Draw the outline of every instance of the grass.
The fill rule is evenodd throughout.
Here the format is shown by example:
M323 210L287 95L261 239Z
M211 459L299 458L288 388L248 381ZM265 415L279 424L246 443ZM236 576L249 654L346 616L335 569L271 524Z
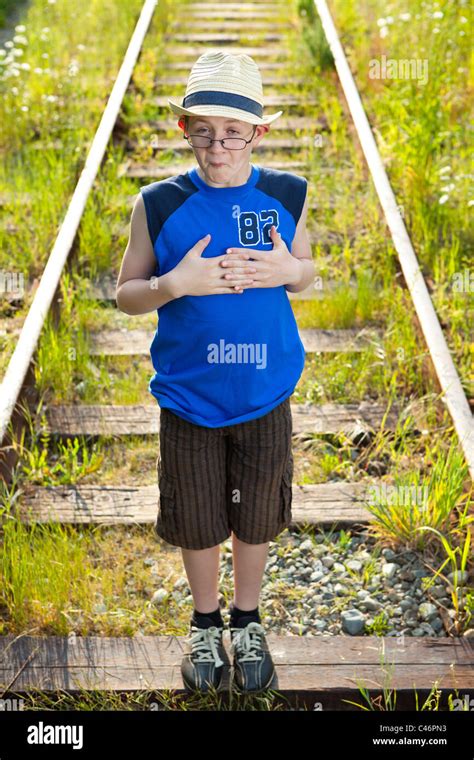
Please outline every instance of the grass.
M469 344L469 321L465 316L472 312L472 288L455 289L455 277L466 270L473 251L472 227L469 223L469 208L472 204L469 181L472 141L463 120L472 92L472 84L469 80L469 42L467 3L446 2L439 17L420 0L410 4L410 14L395 13L387 19L386 4L380 0L359 2L356 23L352 5L341 0L333 0L331 7L336 25L350 60L369 120L378 138L378 144L419 260L432 285L434 305L441 318L447 317L446 333L451 346L456 345L457 368L468 388L469 359L460 346ZM425 86L416 78L371 78L368 73L371 60L380 60L382 55L396 60L412 58L428 62L428 78Z
M397 710L397 690L392 685L395 667L393 663L389 663L386 659L385 648L382 644L379 654L379 662L382 674L382 683L374 683L369 687L360 679L356 679L358 689L362 698L362 702L356 702L352 700L341 699L346 703L365 711L372 711L389 712ZM414 708L415 712L428 711L440 711L444 709L441 704L442 693L437 679L426 697L421 701L417 689L413 686L414 698ZM459 693L459 689L447 694L447 710L452 711L469 709L468 704Z
M129 636L142 630L150 634L169 633L185 635L191 607L185 609L177 606L172 594L174 580L181 576L178 552L157 552L155 541L148 526L141 527L73 526L50 523L25 525L14 519L4 519L0 572L2 579L2 590L0 594L0 626L2 633L26 630L43 635L66 635L74 630L77 635ZM151 596L157 587L169 587L170 600L159 607L151 603ZM152 557L157 559L151 571L145 560Z
M376 537L396 539L397 544L413 549L424 551L430 543L430 536L418 532L427 528L444 531L453 531L454 517L460 509L463 514L469 505L469 495L463 491L467 474L467 466L456 448L452 447L446 457L443 452L439 452L427 476L422 476L419 472L405 473L403 477L395 476L394 483L389 492L373 492L370 488L365 507L377 518L372 529ZM473 518L463 518L463 527L467 527Z
M24 700L22 709L33 712L45 710L59 712L74 710L81 711L190 711L285 711L289 710L308 711L320 711L324 709L322 702L314 702L312 707L297 696L290 699L276 690L269 689L261 695L241 695L234 691L219 694L212 688L208 694L195 693L191 695L176 694L171 689L164 689L160 692L144 689L137 692L109 692L101 690L88 691L84 689L79 689L73 693L65 691L45 692L38 689L16 698ZM363 702L344 699L340 701L365 711L391 711L396 709L397 699L397 690L387 688L379 693L372 686L370 690L360 682L358 686ZM425 711L441 711L445 709L441 702L442 692L436 683L425 698L421 700L417 690L413 689L414 710L418 712ZM455 689L446 695L447 710L460 710L465 711L469 710L468 702L459 695L459 690ZM15 697L14 692L9 692Z
M10 19L10 14L18 4L18 0L0 0L0 29L6 27Z
M311 202L317 205L308 218L319 285L318 299L292 304L300 328L378 327L384 333L366 351L309 355L292 402L347 403L369 400L396 403L403 409L394 431L380 430L360 438L348 435L311 435L295 440L295 483L363 480L369 489L375 479L402 491L406 487L427 488L429 502L373 505L378 546L411 545L426 561L429 580L454 571L450 592L457 611L452 634L459 636L472 619L473 595L458 573L472 571L469 538L471 504L466 471L447 410L439 402L439 390L381 210L350 121L312 3L300 0L292 5L293 18L301 17L303 32L289 30L285 91L310 96L318 103L303 109L308 128L285 136L314 136L306 152ZM361 0L356 4L334 0L330 3L386 167L466 391L471 387L469 319L473 295L460 275L468 269L473 236L468 225L469 140L462 126L470 92L465 80L465 61L469 58L461 6L446 2L438 33L421 0L410 4L411 23L399 19L387 23L388 35L382 38L376 20L387 12L381 0ZM20 632L128 636L137 632L185 634L191 605L178 607L172 585L183 573L179 551L156 542L149 527L24 525L15 518L15 505L29 485L155 484L158 449L157 436L61 439L35 430L32 417L25 435L14 443L20 458L12 489L3 489L0 511L0 633ZM0 193L3 215L0 226L0 269L24 274L28 287L41 275L142 3L103 0L92 7L59 0L53 6L32 2L19 39L0 56L0 154ZM155 328L156 314L131 318L91 299L86 290L90 280L118 270L126 244L132 197L145 182L119 173L125 161L176 164L182 155L166 150L157 156L150 143L155 120L172 117L153 102L170 60L180 60L165 50L163 35L177 8L168 1L159 3L120 115L119 127L88 199L69 266L60 283L60 316L49 315L35 359L35 383L41 400L36 417L41 419L43 405L53 403L154 403L146 387L153 372L149 357L110 357L91 355L91 333L122 327ZM402 58L410 46L417 56L429 56L430 78L420 98L420 86L412 80L369 79L369 60L385 53ZM85 694L72 703L79 709L144 709L140 699ZM1 301L0 317L22 322L32 298L29 293L21 301ZM285 601L299 594L273 577L276 602L283 613ZM0 374L4 372L17 338L2 334ZM184 709L228 709L211 698L184 703ZM367 689L369 709L396 709L393 693L374 703ZM236 709L280 709L270 696L257 703L236 704ZM365 633L383 636L388 621L377 614ZM163 608L150 604L157 584L171 594ZM174 695L166 695L159 709L183 709ZM374 559L363 567L363 583L368 586L376 569ZM71 709L68 695L61 695L54 709ZM121 139L125 131L135 148L128 153ZM338 539L341 551L351 538L343 532ZM161 140L178 136L178 129L159 134ZM438 710L436 688L428 708ZM166 89L168 95L182 95L182 87ZM281 556L291 556L291 547L280 546ZM313 526L302 526L302 531L315 538ZM430 51L419 46L422 39L430 40ZM153 573L144 560L156 559ZM257 150L252 160L265 164ZM57 139L61 148L44 146ZM230 593L222 578L221 593ZM299 112L287 107L285 117ZM331 534L322 534L331 547Z

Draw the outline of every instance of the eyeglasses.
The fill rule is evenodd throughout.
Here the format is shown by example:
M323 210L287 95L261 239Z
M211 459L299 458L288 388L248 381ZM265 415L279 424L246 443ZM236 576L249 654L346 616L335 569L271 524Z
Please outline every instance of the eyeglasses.
M212 139L207 136L195 134L191 135L183 135L183 138L186 139L191 147L202 148L206 148L211 147L212 143L216 141L221 143L224 149L235 150L241 150L245 148L247 144L251 142L254 136L257 125L254 125L252 136L248 141L243 138L234 138Z

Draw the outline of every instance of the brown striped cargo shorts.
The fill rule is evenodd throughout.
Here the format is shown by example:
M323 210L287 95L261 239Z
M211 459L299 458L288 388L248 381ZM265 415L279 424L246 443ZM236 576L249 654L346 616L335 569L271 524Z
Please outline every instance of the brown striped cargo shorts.
M263 417L229 426L210 428L189 422L165 407L160 409L160 453L157 460L159 495L158 515L155 527L156 534L170 544L190 549L203 549L222 543L234 532L238 539L251 544L259 544L273 539L291 523L293 462L292 447L292 419L289 397Z

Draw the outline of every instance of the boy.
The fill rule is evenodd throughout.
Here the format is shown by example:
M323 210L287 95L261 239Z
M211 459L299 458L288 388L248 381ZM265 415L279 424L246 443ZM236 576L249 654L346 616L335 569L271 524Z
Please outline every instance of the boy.
M171 110L181 117L178 123L193 150L198 166L183 174L141 187L132 213L130 238L117 280L117 306L129 315L159 310L159 325L150 349L155 373L148 388L160 405L160 455L157 461L160 503L155 531L166 541L180 547L195 606L191 622L191 651L185 654L180 671L187 689L219 688L223 673L222 619L218 598L219 545L232 535L235 592L229 615L235 687L252 693L270 687L275 673L257 605L270 542L291 522L293 460L291 447L292 425L290 397L303 369L305 355L287 292L305 289L315 275L306 228L307 179L250 163L251 152L282 112L264 117L260 71L251 57L218 51L203 54L192 67L182 105L169 101Z

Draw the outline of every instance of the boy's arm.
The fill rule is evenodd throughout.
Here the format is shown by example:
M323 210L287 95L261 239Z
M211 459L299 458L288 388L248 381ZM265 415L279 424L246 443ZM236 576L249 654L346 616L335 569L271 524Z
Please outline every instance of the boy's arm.
M155 310L177 297L175 278L172 271L159 277L153 277L156 270L156 259L147 226L145 206L140 192L135 202L131 217L130 236L123 258L116 286L116 302L119 309L130 315L144 314Z
M298 292L305 289L314 280L315 272L310 243L306 227L306 223L308 210L308 193L307 193L300 218L297 225L294 238L292 244L291 253L296 259L300 271L298 279L289 284L285 285L286 290L292 292Z

